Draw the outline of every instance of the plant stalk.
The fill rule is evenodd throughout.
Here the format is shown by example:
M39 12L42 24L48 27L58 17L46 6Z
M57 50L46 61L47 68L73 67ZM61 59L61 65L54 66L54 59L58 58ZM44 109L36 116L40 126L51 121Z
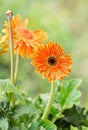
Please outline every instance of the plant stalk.
M45 110L42 117L43 120L46 120L50 111L51 106L53 101L55 90L55 86L56 88L55 83L56 82L52 82L51 84L51 88L50 97L45 109Z
M16 56L16 60L15 71L14 79L14 83L15 85L18 77L19 64L19 57L20 59L18 52Z
M9 27L10 35L10 50L11 64L11 81L13 85L14 83L14 50L13 37L12 26L12 22L11 22L13 15L12 11L8 10L7 12L6 10L6 14L8 18ZM10 93L11 101L10 99L10 104L13 109L14 107L15 101L14 97L14 93Z
M12 26L11 20L13 16L13 15L12 11L8 10L6 13L6 14L8 18L9 25L10 35L10 49L11 63L11 81L13 85L14 83L14 50L13 39Z

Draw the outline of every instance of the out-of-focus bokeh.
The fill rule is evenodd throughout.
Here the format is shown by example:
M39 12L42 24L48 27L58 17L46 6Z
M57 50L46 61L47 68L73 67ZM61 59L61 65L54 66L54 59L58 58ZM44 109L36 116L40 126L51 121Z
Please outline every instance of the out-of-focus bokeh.
M82 105L87 107L88 109L88 100L87 102L88 96L88 0L0 0L0 33L3 28L3 24L6 19L7 21L7 18L5 14L5 12L9 9L13 11L14 15L19 14L23 17L21 18L26 18L26 16L29 20L29 23L28 28L34 30L41 29L47 32L48 38L48 39L47 43L49 40L53 40L55 42L61 43L62 45L68 53L72 54L73 60L72 71L69 77L70 78L77 78L82 79L82 83L80 89L82 92L82 96L81 103ZM50 84L47 79L42 79L41 75L35 72L35 67L34 67L30 64L31 60L26 58L24 58L20 59L20 62L18 84L21 88L29 92L30 95L34 96L42 92L48 92L50 88ZM9 53L4 54L6 55L0 56L0 78L9 78L10 72L10 62L9 57L10 59Z

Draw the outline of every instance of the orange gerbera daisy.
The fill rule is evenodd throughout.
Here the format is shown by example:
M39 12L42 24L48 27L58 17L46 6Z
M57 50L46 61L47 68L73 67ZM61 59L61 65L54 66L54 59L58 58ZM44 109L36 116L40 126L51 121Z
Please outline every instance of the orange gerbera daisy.
M28 19L24 19L23 23L20 15L16 15L18 16L13 16L12 21L13 38L14 44L14 49L15 53L18 52L22 58L23 57L25 56L25 55L29 58L33 52L34 48L39 44L43 42L43 41L47 39L47 37L46 33L41 30L32 31L27 29L28 21ZM2 30L6 35L8 41L10 38L9 25L7 21L5 21L5 25L4 23L5 29Z
M33 55L32 56L33 60L32 64L35 66L36 66L38 72L43 74L44 78L45 77L47 76L50 82L51 81L55 81L57 78L62 79L65 77L63 76L68 76L68 75L71 70L70 71L70 66L72 63L72 59L70 55L67 55L65 51L62 47L62 46L57 43L53 43L51 40L48 44L42 44L36 48Z
M0 35L0 55L1 55L8 51L8 45L5 41L4 43L5 40L5 37Z

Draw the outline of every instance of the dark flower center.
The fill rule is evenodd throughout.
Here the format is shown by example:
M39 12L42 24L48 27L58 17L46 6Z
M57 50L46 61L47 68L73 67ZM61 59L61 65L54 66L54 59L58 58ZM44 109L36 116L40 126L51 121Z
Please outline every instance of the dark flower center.
M58 62L58 59L53 56L49 57L48 56L47 63L50 67L51 66L56 66Z

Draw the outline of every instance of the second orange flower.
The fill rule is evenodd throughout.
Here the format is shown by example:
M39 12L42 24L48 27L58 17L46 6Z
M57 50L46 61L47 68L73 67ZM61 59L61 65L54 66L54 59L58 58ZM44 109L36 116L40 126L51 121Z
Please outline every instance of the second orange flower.
M14 52L16 53L20 53L18 54L22 57L27 56L29 59L31 55L32 54L34 49L37 45L42 43L43 42L47 39L47 37L46 33L41 30L32 31L28 29L27 28L28 23L28 19L24 19L23 23L20 15L16 15L18 16L13 16L12 21L13 38L14 44ZM4 26L6 27L2 30L5 34L6 35L6 39L4 40L8 41L10 38L9 25L7 21L6 20Z

